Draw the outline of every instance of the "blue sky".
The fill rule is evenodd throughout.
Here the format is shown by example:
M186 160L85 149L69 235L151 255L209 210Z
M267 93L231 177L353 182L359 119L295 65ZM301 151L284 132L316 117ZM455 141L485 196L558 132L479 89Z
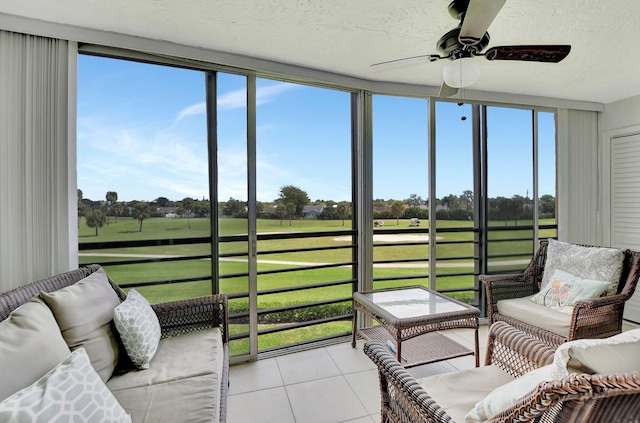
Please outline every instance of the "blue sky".
M177 201L185 197L209 198L205 106L205 80L202 72L81 55L79 61L78 112L78 185L86 199L102 200L107 191L117 191L120 201L151 200L161 196ZM282 185L295 185L306 191L312 200L349 200L351 196L350 93L269 80L259 79L257 85L257 196L259 201L274 201ZM428 198L427 102L423 99L374 96L373 137L374 198L403 199L414 193ZM491 107L489 114L489 197L531 194L531 111ZM220 73L218 77L218 144L219 198L224 201L230 197L246 201L246 79L241 76ZM437 198L472 189L471 110L469 105L460 107L453 103L437 103ZM540 138L541 163L540 194L555 194L553 114L541 115Z

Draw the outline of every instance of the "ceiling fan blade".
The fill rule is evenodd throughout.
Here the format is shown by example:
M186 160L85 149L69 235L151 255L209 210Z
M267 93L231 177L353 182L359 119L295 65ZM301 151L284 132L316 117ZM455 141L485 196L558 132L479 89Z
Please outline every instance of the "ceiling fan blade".
M467 10L464 15L461 30L459 36L459 42L465 45L474 45L481 41L493 21L504 5L506 0L470 0Z
M458 92L458 88L451 87L447 85L444 81L439 92L438 97L439 98L445 98L450 97L454 95Z
M422 56L417 56L401 59L378 63L370 66L370 70L375 72L380 71L401 67L424 63L427 62L433 62L442 58L438 55L420 55Z
M571 45L521 45L517 46L503 46L493 47L486 51L484 55L487 60L507 60L530 61L540 62L557 63L564 59L569 53L571 49Z

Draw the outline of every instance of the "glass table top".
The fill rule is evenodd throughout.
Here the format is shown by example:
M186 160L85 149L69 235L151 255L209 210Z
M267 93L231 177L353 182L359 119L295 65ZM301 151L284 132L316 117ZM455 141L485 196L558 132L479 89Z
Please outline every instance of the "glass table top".
M383 309L394 316L401 318L409 318L421 316L463 311L469 308L441 296L433 294L423 289L417 288L363 293L363 296L377 306Z

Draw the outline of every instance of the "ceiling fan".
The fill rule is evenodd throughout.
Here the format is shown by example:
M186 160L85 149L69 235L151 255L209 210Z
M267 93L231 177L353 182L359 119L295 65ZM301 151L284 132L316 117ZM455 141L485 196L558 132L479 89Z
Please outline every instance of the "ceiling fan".
M451 17L461 21L459 25L442 36L437 43L436 47L440 54L430 54L389 61L375 64L370 66L371 71L379 71L409 65L446 59L451 60L443 69L444 82L439 93L439 97L449 97L456 94L458 89L471 85L477 81L480 76L480 66L473 58L481 56L490 61L499 60L509 60L558 63L568 55L571 49L571 45L524 45L492 47L483 52L489 43L490 38L487 30L507 0L453 0L448 7Z

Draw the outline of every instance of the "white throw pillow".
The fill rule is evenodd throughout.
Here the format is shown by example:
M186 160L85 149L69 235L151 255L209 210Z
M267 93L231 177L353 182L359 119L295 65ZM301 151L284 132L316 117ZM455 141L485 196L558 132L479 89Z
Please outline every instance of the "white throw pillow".
M556 269L548 284L535 295L531 299L533 302L561 312L567 314L571 314L574 306L577 301L599 297L604 292L611 286L611 282L600 281L582 278L559 269Z
M120 405L101 379L94 369L84 348L78 348L52 370L32 385L19 391L0 403L0 422L11 423L29 422L33 423L70 422L80 421L84 423L131 423L131 418Z
M554 355L555 379L567 371L572 373L609 374L640 371L640 329L633 329L608 338L600 339L581 339L567 342L559 346Z
M510 382L497 388L487 395L483 400L479 401L473 409L465 416L465 422L470 423L483 422L495 415L509 408L519 399L535 389L542 381L549 381L554 379L553 375L555 370L553 363L546 366L533 370Z
M161 335L161 329L157 316L145 298L134 289L131 289L125 301L115 308L113 314L114 322L126 351L131 360L135 366L141 369L145 369L149 368L151 360L156 353Z
M541 289L547 286L556 269L560 269L585 279L611 282L611 286L606 290L606 295L616 295L619 282L622 272L625 250L601 247L586 247L549 239L547 254L541 285Z

